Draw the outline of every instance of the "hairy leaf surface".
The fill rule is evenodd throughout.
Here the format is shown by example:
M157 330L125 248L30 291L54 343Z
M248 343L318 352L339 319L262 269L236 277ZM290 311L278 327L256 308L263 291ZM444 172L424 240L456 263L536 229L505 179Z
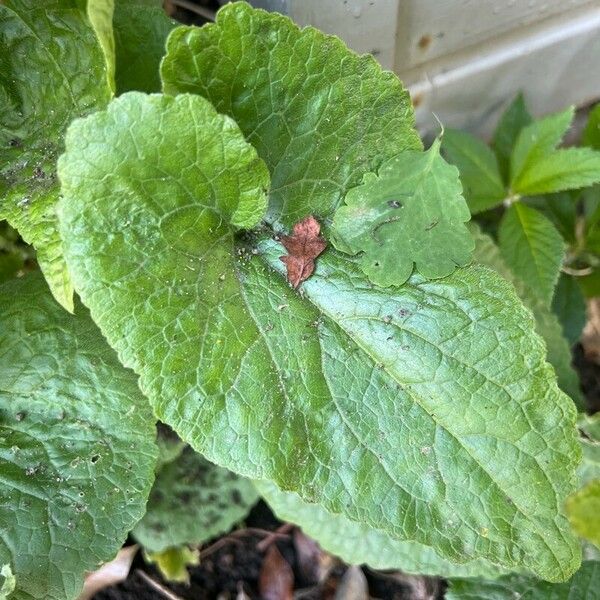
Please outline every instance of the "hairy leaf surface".
M460 130L449 129L444 132L442 143L442 152L448 161L459 169L463 192L471 213L475 214L496 206L503 201L507 194L500 172L497 158L493 151L482 141L468 133Z
M380 286L401 285L410 277L414 266L424 276L431 279L443 277L453 272L457 266L464 266L471 261L474 242L465 224L470 218L470 212L463 197L457 169L444 161L439 152L440 143L437 139L428 151L406 151L384 163L377 174L370 173L365 176L361 185L349 191L342 206L335 213L332 229L334 243L338 249L350 254L361 253L360 265L371 281Z
M421 149L421 142L414 128L414 116L408 95L395 75L382 69L371 56L359 56L348 50L340 40L312 28L299 29L290 19L277 14L254 9L244 2L225 5L218 13L216 23L201 27L178 27L169 37L166 56L161 68L164 92L171 94L190 92L209 98L219 112L232 116L270 169L272 183L267 219L286 229L309 214L321 219L331 216L348 190L359 183L364 173L375 170L387 159L406 149Z
M565 245L563 239L550 220L538 211L518 201L509 207L503 216L500 223L498 235L500 248L504 258L516 276L528 285L531 293L539 297L550 308L554 291L559 275L565 251Z
M463 579L452 580L445 597L449 600L513 600L517 599L523 600L600 600L600 562L592 561L586 561L569 581L561 584L550 584L528 576L514 574L505 576L495 580Z
M216 115L202 98L182 95L173 98L130 93L113 102L109 109L72 125L58 170L62 181L61 226L67 259L81 296L123 362L141 375L141 386L159 417L211 461L254 479L269 479L332 512L435 548L445 558L465 562L480 557L508 567L523 564L550 580L567 578L579 563L579 549L559 508L572 490L580 451L576 443L573 404L558 390L531 318L507 283L485 268L466 268L433 283L415 275L403 288L375 288L363 275L356 260L327 249L317 260L315 273L295 292L284 279L283 246L266 235L233 238L232 218L245 206L245 227L260 219L265 185L261 164L229 119Z
M178 458L162 467L158 474L150 495L146 514L133 530L133 535L150 553L162 552L170 547L186 544L201 544L218 535L226 532L245 517L258 498L258 494L250 481L209 462L188 446Z
M76 316L69 315L53 300L41 276L36 274L4 284L0 291L0 564L10 564L16 579L16 588L10 600L70 600L76 598L82 587L84 574L114 557L130 529L143 514L152 481L156 455L154 419L148 403L139 391L135 375L122 367L83 307L78 306Z
M73 310L72 285L62 256L55 212L59 188L56 178L56 159L62 151L64 131L73 118L105 106L111 95L107 65L102 48L86 12L87 3L76 0L8 0L0 5L0 219L5 219L20 232L24 239L36 247L40 265L55 297L66 309Z
M483 560L476 560L463 564L454 564L442 558L431 548L413 541L401 541L390 537L383 532L348 519L342 515L329 513L319 505L306 503L296 493L280 491L273 483L265 481L254 481L255 486L277 516L282 520L294 523L300 526L305 533L318 542L323 549L341 558L347 563L360 565L365 563L376 569L400 569L402 572L447 577L495 577L502 573L502 569Z

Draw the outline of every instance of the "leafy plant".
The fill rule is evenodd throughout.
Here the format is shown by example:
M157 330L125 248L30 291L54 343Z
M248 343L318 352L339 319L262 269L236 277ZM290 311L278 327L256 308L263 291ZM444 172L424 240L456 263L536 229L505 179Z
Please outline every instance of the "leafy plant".
M242 519L257 496L248 478L280 514L302 525L326 547L352 561L453 577L521 576L553 582L567 581L581 564L581 547L564 508L576 492L582 450L573 401L558 388L545 348L563 387L577 400L577 384L552 299L564 248L552 219L520 196L526 192L587 185L600 178L595 150L555 150L572 113L527 124L523 110L513 106L494 139L499 158L462 134L447 131L441 143L459 171L441 158L438 141L423 151L406 90L370 57L353 55L338 39L242 3L225 5L213 25L172 29L160 68L161 94L140 93L158 90L158 59L171 24L152 1L111 5L63 0L11 0L0 6L4 96L8 109L0 112L2 195L0 214L37 248L40 265L55 296L74 316L54 304L38 274L0 287L1 348L2 470L12 475L2 480L0 564L9 598L76 598L84 572L114 554L128 531L178 571L194 553L184 547L201 543ZM501 203L507 193L511 203L500 225L500 249L476 227L468 228L469 210ZM337 545L322 521L382 546L382 553ZM154 417L169 425L192 448L160 438L161 458L157 459ZM147 57L135 42L140 31L158 32ZM177 512L183 495L194 503L194 527ZM51 535L31 536L33 522L50 528ZM562 179L548 176L554 162L562 163ZM510 245L511 230L518 232L521 251ZM72 285L84 304L71 304ZM76 561L91 542L96 549ZM477 181L481 163L488 179Z

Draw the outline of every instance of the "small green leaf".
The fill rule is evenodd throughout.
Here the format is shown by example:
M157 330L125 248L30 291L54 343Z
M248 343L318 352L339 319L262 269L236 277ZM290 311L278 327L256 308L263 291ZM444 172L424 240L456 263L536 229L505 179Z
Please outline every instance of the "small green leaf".
M163 552L171 547L186 544L201 544L220 534L228 531L245 517L259 497L251 482L209 462L188 446L179 457L161 468L151 492L146 514L133 530L133 535L149 553Z
M562 333L561 325L557 317L539 297L533 293L530 285L515 276L504 260L499 249L490 237L480 231L478 227L472 224L471 229L476 245L474 256L475 261L495 270L505 279L512 283L522 301L533 313L535 320L535 329L544 339L547 349L548 360L553 366L557 376L559 385L573 400L580 408L586 407L580 389L579 378L571 364L572 360L571 349Z
M81 590L85 573L112 559L124 541L127 533L142 516L153 478L156 455L154 418L146 400L139 391L135 375L122 367L83 307L78 306L76 315L68 315L53 299L42 277L37 273L0 286L0 471L2 475L0 486L0 564L10 564L16 579L16 589L10 600L74 600Z
M390 537L383 532L348 519L341 515L329 513L319 505L305 503L296 493L280 491L273 483L265 481L254 481L255 486L277 516L282 520L297 524L326 551L340 557L349 564L366 564L376 569L399 569L403 572L445 577L495 577L504 572L501 568L480 559L461 564L454 564L441 557L431 548L413 541L401 541Z
M444 134L442 140L442 153L449 162L458 168L464 195L470 210L474 214L481 212L500 204L507 195L505 187L500 174L497 158L485 143L466 132L452 129L447 129Z
M440 278L452 273L457 266L464 266L471 261L474 242L465 224L471 217L463 197L457 169L445 162L438 152L440 144L437 140L427 152L407 151L384 163L377 174L367 174L360 186L349 191L342 206L336 211L332 227L334 245L339 249L350 254L362 253L360 265L371 281L380 286L401 285L410 277L414 267L427 278Z
M597 104L591 112L590 112L587 124L583 134L583 143L588 146L597 150L600 150L600 104Z
M559 279L555 291L552 303L552 311L558 316L562 326L564 335L572 346L580 339L582 330L585 325L587 320L585 299L576 278L562 273Z
M111 95L105 57L85 10L79 6L88 3L75 0L55 0L44 2L37 0L7 0L0 5L0 219L5 219L20 232L24 239L36 247L38 261L56 299L68 310L73 309L72 286L62 255L55 211L59 188L56 178L56 159L62 150L64 131L73 118L86 114L106 105Z
M545 194L586 187L600 182L600 152L586 148L569 148L554 151L544 156L539 157L536 161L522 171L518 178L513 181L512 186L513 191L523 195Z
M549 584L529 576L511 574L492 581L488 581L476 579L459 579L451 580L449 589L444 597L448 600L513 600L517 599L522 600L600 600L600 562L592 561L586 561L568 582L559 584Z
M520 202L511 205L502 218L498 233L500 249L506 262L514 273L518 277L530 287L532 293L536 295L549 307L551 303L555 286L558 279L565 251L563 239L550 220L538 211Z
M529 197L520 201L544 214L554 225L568 245L575 246L577 243L577 238L578 204L581 194L577 191L566 191L548 195Z
M570 107L564 111L533 122L522 129L519 134L511 155L510 174L511 189L516 192L521 177L534 171L538 162L553 152L570 126L574 116L574 108Z
M530 124L533 120L527 109L524 99L523 94L519 93L505 111L500 119L493 136L492 145L496 154L503 181L508 185L509 181L510 158L517 139L522 129Z
M199 551L196 549L190 549L184 546L172 547L160 552L144 552L144 557L147 561L155 564L163 577L168 581L189 584L189 576L188 567L200 564Z
M531 316L505 281L485 267L468 267L434 282L415 274L403 287L384 289L371 285L354 259L330 249L317 258L315 272L297 292L284 280L283 247L269 231L233 236L230 216L242 199L252 217L245 219L247 226L260 219L267 180L262 163L234 125L197 96L160 97L129 93L114 101L108 109L72 124L67 137L67 150L59 162L63 198L60 205L61 229L67 260L79 293L124 363L140 374L140 385L158 416L210 461L253 479L267 479L335 513L384 531L394 537L427 545L448 560L466 562L480 557L509 568L524 566L552 580L567 579L580 563L580 548L560 508L574 488L579 455L573 403L559 391Z
M164 11L161 0L116 0L113 24L116 50L116 80L118 94L134 90L148 92L157 92L161 90L159 67L160 62L166 52L166 39L171 30L176 26L176 22L169 18Z
M566 512L573 528L581 537L590 541L598 547L600 547L600 479L595 479L586 484L585 486L567 498L566 505Z
M414 117L409 97L396 75L382 70L372 56L359 56L347 49L341 40L312 28L301 29L285 16L254 9L241 1L223 7L217 15L216 23L198 27L177 27L169 37L166 56L161 67L164 92L171 94L189 92L202 95L211 101L219 112L233 117L269 168L272 182L267 220L287 229L309 214L321 219L331 216L349 189L359 184L364 173L377 170L384 161L406 149L420 149L422 145L414 126Z

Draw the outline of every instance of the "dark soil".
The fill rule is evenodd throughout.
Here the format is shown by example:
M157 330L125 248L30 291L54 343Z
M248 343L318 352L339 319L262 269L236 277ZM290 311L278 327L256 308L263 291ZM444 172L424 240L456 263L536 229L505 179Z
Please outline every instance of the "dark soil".
M153 567L144 563L141 554L136 555L128 580L94 595L94 600L164 600L170 596L153 588L144 574L182 600L233 600L242 589L250 599L260 599L258 582L265 552L257 546L265 539L264 535L250 534L246 536L224 537L219 542L223 546L202 559L200 565L189 569L190 577L190 586L165 582ZM370 595L374 598L394 600L420 600L442 598L443 585L438 579L423 577L405 577L397 580L390 575L365 568L364 572L369 586ZM348 566L336 560L322 582L307 581L298 563L292 537L289 531L285 538L274 541L282 555L294 570L296 594L304 600L318 600L333 599L337 587ZM283 525L273 515L265 503L260 501L253 509L245 521L246 527L274 531ZM208 542L203 551L212 546Z
M581 344L577 344L573 350L573 364L579 375L581 388L586 399L588 412L591 414L600 411L600 366L594 362L586 358L583 348Z

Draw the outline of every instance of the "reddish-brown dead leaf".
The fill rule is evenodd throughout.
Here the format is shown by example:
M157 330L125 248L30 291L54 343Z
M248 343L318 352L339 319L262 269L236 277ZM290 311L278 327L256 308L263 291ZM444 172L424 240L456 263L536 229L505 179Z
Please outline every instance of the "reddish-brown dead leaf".
M294 575L290 566L282 556L274 543L269 547L262 565L259 577L259 592L263 600L293 600Z
M321 549L315 541L305 535L301 530L296 528L293 533L293 541L297 562L297 569L307 586L323 582L333 564L332 557L321 550Z
M314 217L311 215L294 225L292 236L281 236L281 242L289 254L279 258L286 266L288 280L295 289L312 274L315 266L314 261L325 249L327 245L327 241L320 236L320 225Z

